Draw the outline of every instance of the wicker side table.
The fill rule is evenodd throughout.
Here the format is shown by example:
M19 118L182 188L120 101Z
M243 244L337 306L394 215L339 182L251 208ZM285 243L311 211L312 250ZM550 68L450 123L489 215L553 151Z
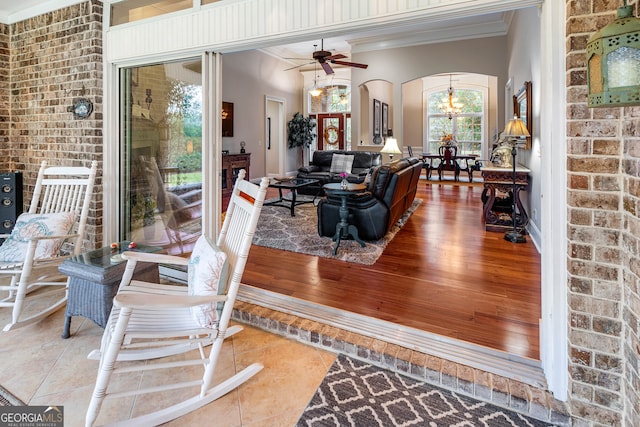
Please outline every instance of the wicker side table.
M117 292L126 264L124 260L112 260L112 257L130 249L127 248L129 242L120 242L120 250L112 250L111 247L99 249L72 257L64 261L59 267L59 271L69 277L68 290L68 297L65 314L65 323L62 336L66 340L70 335L71 316L82 316L91 320L103 328L106 326L113 303L113 299ZM150 263L138 263L134 272L134 279L139 280L157 282L159 278L157 265ZM133 250L145 252L160 252L163 248L143 245L139 245Z

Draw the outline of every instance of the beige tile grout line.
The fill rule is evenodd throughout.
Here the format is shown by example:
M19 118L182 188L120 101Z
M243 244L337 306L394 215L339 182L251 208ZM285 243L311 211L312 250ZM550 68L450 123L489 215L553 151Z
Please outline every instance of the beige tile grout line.
M380 339L368 337L317 322L242 301L236 301L233 316L234 320L310 345L349 356L411 377L515 412L558 425L571 425L566 404L554 398L549 392L534 388L521 382L443 359L393 344Z

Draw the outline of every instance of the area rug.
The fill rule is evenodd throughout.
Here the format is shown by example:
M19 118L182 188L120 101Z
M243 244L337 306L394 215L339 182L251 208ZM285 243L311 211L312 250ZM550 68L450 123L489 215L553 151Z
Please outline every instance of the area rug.
M296 425L298 427L367 426L427 426L431 427L442 426L508 426L537 427L553 425L483 402L445 390L345 356L340 354L332 366Z
M395 236L422 201L421 199L415 199L412 205L384 237L378 241L367 242L364 248L352 240L342 240L336 255L332 253L335 244L330 237L322 237L318 235L317 226L317 207L312 203L295 206L295 216L291 218L290 209L276 206L264 206L261 212L253 242L256 245L328 258L338 259L347 262L369 265L374 264L381 255L388 244Z

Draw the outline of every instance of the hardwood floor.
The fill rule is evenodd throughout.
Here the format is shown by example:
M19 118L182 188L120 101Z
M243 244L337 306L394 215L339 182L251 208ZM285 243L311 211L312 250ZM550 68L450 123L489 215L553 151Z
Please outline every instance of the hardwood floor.
M242 283L316 303L365 315L530 358L539 359L540 278L540 256L529 238L525 244L513 244L503 239L503 233L485 232L482 218L481 185L454 185L420 180L416 197L424 200L374 265L366 266L256 246L252 246Z

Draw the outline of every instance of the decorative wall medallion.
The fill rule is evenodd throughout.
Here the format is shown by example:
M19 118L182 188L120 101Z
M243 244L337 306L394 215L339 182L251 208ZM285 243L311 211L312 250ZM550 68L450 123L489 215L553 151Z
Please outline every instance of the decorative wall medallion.
M87 117L92 113L93 109L93 103L89 100L85 98L76 98L73 102L73 106L68 109L73 113L75 119L83 119Z

